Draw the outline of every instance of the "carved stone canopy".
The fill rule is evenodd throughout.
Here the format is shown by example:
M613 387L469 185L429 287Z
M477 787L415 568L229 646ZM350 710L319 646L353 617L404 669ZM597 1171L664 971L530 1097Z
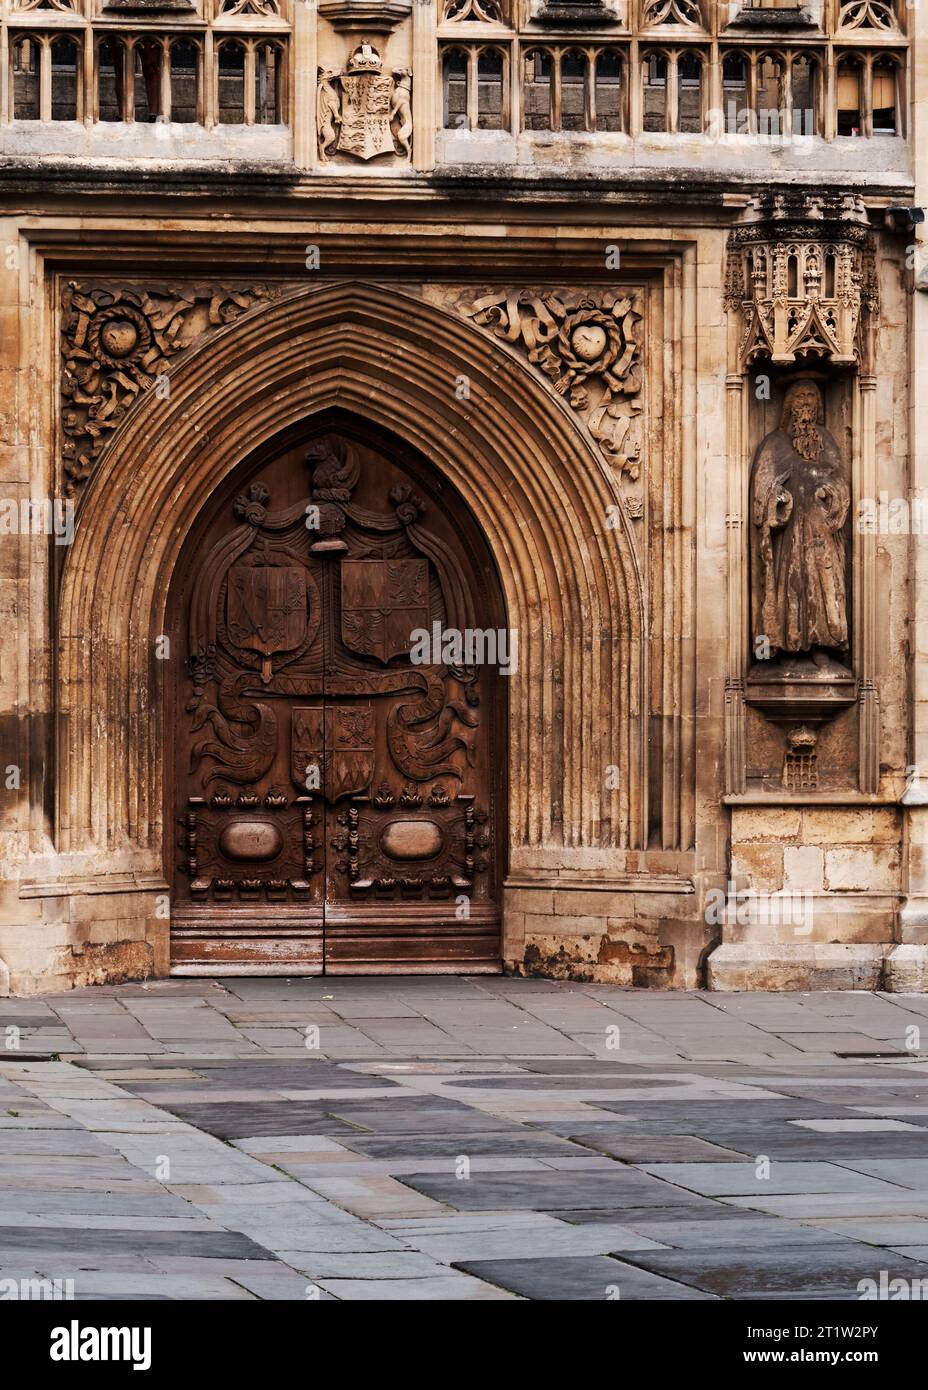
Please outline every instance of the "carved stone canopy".
M555 24L565 27L600 27L617 23L619 18L615 12L600 0L546 0L535 17L539 22Z
M728 310L741 313L743 330L739 351L743 368L762 358L776 365L789 365L805 359L826 360L836 365L868 364L872 354L870 338L878 306L878 297L873 239L863 205L854 195L789 198L781 193L756 199L749 220L729 233L725 297Z
M362 31L366 33L389 33L411 14L412 0L320 0L319 13L338 31Z

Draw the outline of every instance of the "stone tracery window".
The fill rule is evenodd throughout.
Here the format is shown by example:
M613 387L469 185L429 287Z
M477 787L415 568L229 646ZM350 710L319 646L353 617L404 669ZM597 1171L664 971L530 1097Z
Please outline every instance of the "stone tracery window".
M444 0L442 11L442 19L447 22L460 22L467 21L501 23L505 21L503 0Z
M509 101L509 50L507 45L488 44L450 45L443 48L441 67L443 112L442 124L445 129L475 130L507 130L510 124Z
M680 24L688 26L702 27L703 22L699 3L695 0L648 0L643 9L642 28L649 28L665 24Z
M887 32L898 30L899 24L893 3L889 0L847 0L841 6L838 21L839 30L866 29Z
M644 132L697 133L703 131L705 119L705 55L697 48L675 49L645 50L642 56L641 74L642 86L642 128Z
M874 53L863 50L852 50L839 54L836 73L837 135L847 137L873 137L902 135L902 91L903 63L901 55L884 51Z
M653 51L644 53L642 60L642 77L643 89L642 112L642 129L646 132L663 132L669 130L669 112L668 89L669 60L667 54L661 51Z
M524 129L572 132L614 131L624 129L624 64L622 50L616 46L543 45L522 51L522 123Z
M79 120L82 115L82 89L80 81L82 54L81 40L78 36L57 29L14 36L11 42L9 67L12 115L13 120L62 122Z

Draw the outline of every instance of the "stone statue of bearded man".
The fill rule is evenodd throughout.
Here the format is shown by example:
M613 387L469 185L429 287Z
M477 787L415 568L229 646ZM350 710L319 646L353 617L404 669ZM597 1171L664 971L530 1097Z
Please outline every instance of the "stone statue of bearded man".
M771 658L782 653L810 655L817 666L828 666L830 653L846 655L848 650L846 523L851 495L845 468L835 438L825 429L822 397L814 382L805 380L793 384L786 393L780 427L766 436L758 448L752 468L750 496L751 545L752 629L757 652L759 639L767 638Z

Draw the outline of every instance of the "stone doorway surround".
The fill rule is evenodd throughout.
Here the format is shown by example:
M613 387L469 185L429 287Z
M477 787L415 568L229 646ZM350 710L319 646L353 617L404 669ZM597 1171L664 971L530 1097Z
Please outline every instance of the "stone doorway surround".
M726 426L737 423L733 374L720 380L732 332L719 294L730 214L700 212L685 225L574 228L563 243L523 236L514 260L491 232L461 258L457 234L407 229L401 254L392 231L333 231L325 281L301 273L307 233L265 229L278 237L273 289L171 359L169 399L142 392L82 480L74 544L53 558L21 545L23 657L2 693L8 710L29 709L24 785L6 838L0 945L16 993L166 974L171 905L164 870L164 663L155 656L173 566L206 496L261 442L312 413L337 408L391 432L430 457L475 514L500 572L509 624L520 631L520 668L510 687L508 868L504 893L504 965L507 970L642 986L693 987L707 975L715 988L923 987L923 945L898 933L905 892L899 793L904 733L882 722L880 788L857 798L855 817L877 816L894 865L862 937L853 911L823 917L822 938L780 944L768 933L739 938L706 910L732 875L732 840L754 841L760 821L726 795L726 683L733 646L731 528L748 449L732 450ZM508 284L535 298L630 293L642 320L637 450L610 456L590 416L518 336L464 309ZM51 409L62 290L73 281L103 283L100 245L45 224L22 233L27 269L6 277L18 306L19 346L6 363L15 378L49 386L28 391L15 447L32 494L58 496L66 480L52 448L63 416ZM147 283L203 285L205 242L162 228ZM822 798L813 815L770 830L784 854L833 832ZM255 283L254 263L234 236L208 257L236 293ZM138 256L117 256L109 284L137 284ZM603 239L623 244L621 277L603 273Z
M163 664L155 655L173 563L204 499L247 453L281 430L318 411L338 408L387 429L427 455L458 490L480 524L499 568L510 627L519 631L520 662L509 688L509 862L504 901L505 967L566 973L578 965L592 978L692 983L707 933L694 914L692 784L679 768L690 767L679 697L693 679L679 655L667 667L675 707L663 736L676 751L656 799L642 707L652 657L641 637L648 582L620 469L608 463L577 413L518 352L479 330L432 286L413 290L345 280L309 288L289 283L172 364L169 400L144 397L128 413L83 489L74 543L63 567L57 613L56 738L50 835L58 853L33 855L19 895L46 916L44 962L32 941L32 966L14 962L18 989L164 974L168 967L169 900L163 870ZM642 259L637 276L650 332L680 302L682 256ZM682 489L676 430L665 429L667 465L675 493ZM655 819L670 853L652 855ZM678 608L690 583L684 570L674 590ZM605 766L618 768L615 786L606 786ZM457 399L454 387L467 379L468 398ZM664 386L651 373L649 389L656 397Z

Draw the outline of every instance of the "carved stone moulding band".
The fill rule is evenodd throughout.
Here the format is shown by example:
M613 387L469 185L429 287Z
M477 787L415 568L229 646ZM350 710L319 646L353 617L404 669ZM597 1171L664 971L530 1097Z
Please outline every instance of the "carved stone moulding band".
M852 196L788 198L784 195L769 195L756 201L752 219L729 232L725 294L726 308L741 314L742 330L739 352L743 368L762 358L776 365L793 365L799 360L815 358L840 366L869 363L872 356L871 331L879 307L874 242L861 201Z

